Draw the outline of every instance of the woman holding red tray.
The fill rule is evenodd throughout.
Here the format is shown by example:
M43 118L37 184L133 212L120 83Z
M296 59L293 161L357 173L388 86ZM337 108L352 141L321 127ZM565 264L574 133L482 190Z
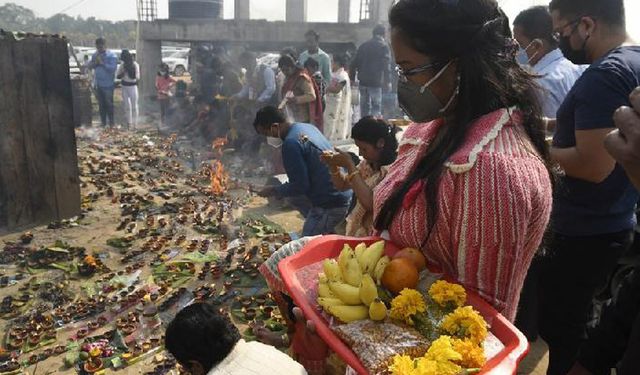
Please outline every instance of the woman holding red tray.
M511 37L508 20L495 0L398 0L390 11L391 39L399 74L398 97L400 105L414 123L405 131L396 162L390 166L388 174L374 190L374 221L376 232L399 246L422 249L431 267L436 268L486 300L509 320L514 320L520 292L531 261L542 241L549 219L552 203L552 188L549 155L533 77L519 67L515 59L518 47ZM312 335L306 329L302 338L308 340Z
M401 106L414 123L407 129L401 142L398 157L385 178L374 190L375 228L399 247L421 248L429 263L486 300L509 320L514 320L523 283L533 257L540 245L548 223L552 204L552 189L549 155L545 139L540 106L536 99L534 78L519 67L515 59L517 47L510 34L509 22L495 0L399 0L390 11L391 41L399 73L398 98Z

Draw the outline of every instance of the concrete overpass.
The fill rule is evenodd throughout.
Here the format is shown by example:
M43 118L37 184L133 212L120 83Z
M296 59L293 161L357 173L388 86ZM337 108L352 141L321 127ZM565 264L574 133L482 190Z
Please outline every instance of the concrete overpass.
M306 23L307 6L308 0L286 0L286 20L274 22L250 19L250 0L235 0L235 19L230 20L216 19L171 19L140 23L140 40L137 51L142 73L141 89L143 98L155 96L154 82L158 64L162 60L161 45L163 41L180 42L204 42L223 43L229 46L244 46L256 50L278 50L284 46L299 45L303 42L305 32L310 29L316 30L321 36L321 46L350 46L354 48L370 38L373 25L380 23L386 23L387 11L394 0L368 0L368 13L369 18L358 23L348 23L350 16L351 0L339 0L338 13L338 23Z

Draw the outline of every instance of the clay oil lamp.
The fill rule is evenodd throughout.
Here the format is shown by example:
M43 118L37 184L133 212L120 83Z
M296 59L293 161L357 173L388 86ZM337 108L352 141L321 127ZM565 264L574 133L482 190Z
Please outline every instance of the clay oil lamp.
M159 338L151 338L149 341L152 347L155 348L159 346L161 341Z
M36 332L32 332L29 336L29 337L28 341L31 346L35 346L39 344L41 340L40 334Z
M66 324L70 323L72 320L73 319L71 314L69 313L65 313L62 318L63 323Z
M133 353L131 352L125 352L127 353L123 353L121 357L123 361L124 360L126 362L130 361L133 357Z
M150 342L149 341L145 341L142 345L142 351L144 352L148 352L152 347Z
M9 335L10 335L10 338L15 339L24 339L27 335L26 331L20 328L16 327L15 327L13 328L12 328Z
M264 306L266 303L267 298L266 297L265 295L257 295L255 298L256 303L260 306Z
M101 359L96 357L92 358L91 358L86 362L85 363L83 367L86 372L89 373L95 373L99 371L103 368L103 363Z
M46 340L55 340L57 336L55 330L51 329L51 330L45 332L44 336Z
M101 326L100 325L97 321L91 321L93 322L89 322L87 326L89 330L93 330L92 331L97 329Z
M223 284L226 289L232 288L230 287L234 284L230 281L225 281Z
M130 303L134 303L138 300L138 296L135 294L131 294L127 296L127 302Z
M136 326L133 324L126 324L122 329L123 335L124 333L127 337L128 336L132 334L136 331Z
M116 322L116 325L118 329L124 329L128 323L128 320L125 318L118 318Z
M251 308L244 310L244 316L247 321L250 321L255 319L256 315L256 310L252 308Z
M248 308L252 305L252 301L251 298L250 298L245 297L240 299L240 303L243 308Z
M45 359L51 357L53 355L54 351L53 349L49 348L50 349L45 349L42 354L44 355Z
M271 318L272 314L273 314L274 308L270 306L266 306L262 309L264 317L267 319Z
M31 364L32 365L37 363L39 359L38 356L39 355L34 354L30 356L28 360L29 364Z
M64 346L60 345L54 348L54 352L57 356L58 355L62 354L66 352L66 348Z
M18 300L21 302L25 303L29 301L31 299L31 295L26 293L25 293L21 295Z
M81 329L76 333L76 337L79 339L85 338L87 336L88 332L86 329Z

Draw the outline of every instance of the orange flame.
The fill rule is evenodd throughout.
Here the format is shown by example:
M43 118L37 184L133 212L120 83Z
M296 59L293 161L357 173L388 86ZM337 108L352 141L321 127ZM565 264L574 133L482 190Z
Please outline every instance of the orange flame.
M223 165L218 159L212 163L211 174L211 190L213 194L218 196L224 194L227 188L228 178L229 178L228 174L225 170Z

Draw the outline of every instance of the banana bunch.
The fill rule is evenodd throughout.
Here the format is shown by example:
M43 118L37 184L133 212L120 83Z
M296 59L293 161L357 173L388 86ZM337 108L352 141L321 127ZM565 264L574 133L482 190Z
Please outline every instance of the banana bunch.
M385 305L378 297L377 285L380 285L380 281L386 267L390 261L389 257L383 256L384 250L384 240L367 247L364 243L360 244L354 249L345 244L343 249L337 259L328 259L323 262L323 273L319 274L318 287L318 303L325 311L346 323L369 318L376 321L384 320L387 315L387 309Z

